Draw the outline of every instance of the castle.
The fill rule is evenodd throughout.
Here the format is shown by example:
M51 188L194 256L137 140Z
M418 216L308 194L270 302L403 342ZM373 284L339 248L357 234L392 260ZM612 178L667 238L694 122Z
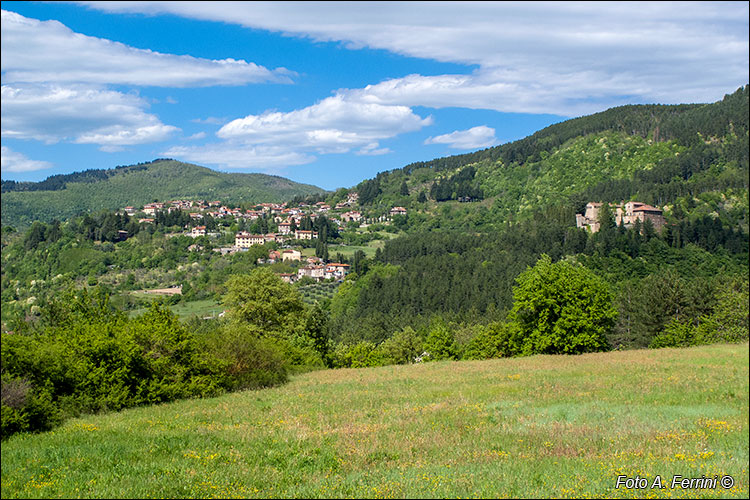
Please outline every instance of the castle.
M654 228L658 232L660 233L665 224L662 210L640 202L632 201L624 204L609 204L615 219L616 225L623 225L627 228L631 228L637 220L643 225L646 220L650 220ZM593 233L598 232L600 228L599 217L599 212L603 204L599 202L589 202L586 206L585 214L576 214L576 224L578 228L586 228Z

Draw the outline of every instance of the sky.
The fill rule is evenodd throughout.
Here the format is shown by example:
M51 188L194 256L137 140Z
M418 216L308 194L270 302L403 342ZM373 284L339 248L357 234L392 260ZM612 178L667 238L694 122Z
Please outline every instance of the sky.
M261 172L327 188L352 187L375 174L414 162L469 152L523 138L553 123L627 104L716 102L749 82L748 2L737 2L48 2L2 1L1 76L2 180L37 181L56 174L171 158L226 172Z

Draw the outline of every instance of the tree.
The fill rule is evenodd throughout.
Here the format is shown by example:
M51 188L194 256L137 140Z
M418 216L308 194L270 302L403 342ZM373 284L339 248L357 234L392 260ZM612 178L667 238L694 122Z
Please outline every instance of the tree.
M409 192L407 184L405 180L404 180L401 185L400 188L400 195L404 196L408 196L409 194Z
M591 271L581 266L563 260L553 264L549 256L543 253L535 265L526 269L516 280L519 285L513 289L514 303L509 318L518 325L516 344L520 354L555 354L564 353L573 354L605 350L608 346L606 336L614 326L617 316L607 285Z
M420 192L417 198L417 202L422 203L426 202L427 200L427 198L424 191L420 191Z
M31 227L25 236L24 241L24 246L26 250L32 250L36 248L39 244L45 240L46 227L44 223L38 221L34 221Z
M246 275L235 275L227 281L227 293L224 297L224 303L229 309L230 318L234 321L249 324L258 328L261 336L275 333L288 334L298 332L305 322L304 309L304 304L299 294L295 288L281 279L268 268L258 268Z
M424 344L424 350L429 354L428 361L433 361L449 359L458 359L458 352L453 331L441 320L436 320L432 326Z

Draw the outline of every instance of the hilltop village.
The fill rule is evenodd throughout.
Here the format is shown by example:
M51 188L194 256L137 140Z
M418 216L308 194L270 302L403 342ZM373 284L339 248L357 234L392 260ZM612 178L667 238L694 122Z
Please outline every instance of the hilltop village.
M219 220L229 218L250 223L261 220L266 222L261 227L269 230L255 233L240 229L234 233L234 245L217 247L213 250L223 255L246 251L253 246L274 242L280 249L269 250L267 259L258 259L263 263L287 262L300 265L297 273L278 273L283 280L292 283L304 277L317 281L334 279L338 281L343 280L349 272L350 264L329 261L323 258L313 256L303 257L301 250L293 247L306 241L319 240L319 234L311 227L317 218L323 216L341 228L351 223L358 227L365 228L374 223L389 224L394 216L407 216L407 209L399 206L391 208L387 215L368 219L358 209L358 192L348 193L347 199L332 207L324 201L311 204L303 203L293 204L260 203L249 209L230 207L220 201L190 200L174 200L167 202L153 202L138 208L128 205L119 212L135 218L139 224L154 224L156 215L162 212L187 211L192 222L185 226L185 232L181 234L195 238L204 237L217 237L221 234L213 231L205 224L206 220ZM650 225L659 234L665 226L665 220L661 209L636 201L630 201L625 203L608 204L611 215L616 225L629 229L637 224L641 226ZM600 215L603 202L588 202L583 214L576 214L576 226L594 234L600 230ZM202 249L201 245L195 244L192 249Z
M278 274L283 280L292 283L304 277L317 281L333 279L342 281L348 273L351 265L337 262L326 262L327 259L313 256L304 258L300 249L291 248L296 244L319 239L319 233L311 228L318 217L325 216L327 220L339 227L352 223L356 226L365 228L374 223L389 224L394 216L406 216L407 210L403 207L393 207L388 214L373 218L365 218L361 212L354 209L358 204L358 193L349 193L346 200L338 203L333 207L322 201L313 204L299 203L294 206L288 204L260 203L251 209L231 208L220 201L190 200L174 200L167 202L153 202L139 208L128 206L121 209L121 213L135 218L139 224L154 224L159 213L171 214L176 211L186 211L192 222L185 225L185 232L181 234L195 238L204 237L217 237L221 234L213 231L207 226L206 221L230 218L247 223L263 221L258 233L241 230L235 232L234 245L218 247L213 250L223 255L246 251L251 247L272 242L278 244L279 249L269 251L268 258L261 261L265 263L286 262L301 264L297 274L287 273ZM201 246L195 243L190 249L201 250Z

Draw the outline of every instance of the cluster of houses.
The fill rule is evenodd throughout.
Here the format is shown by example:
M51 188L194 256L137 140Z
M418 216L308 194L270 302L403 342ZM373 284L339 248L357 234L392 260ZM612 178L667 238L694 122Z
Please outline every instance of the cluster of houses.
M348 264L336 263L330 263L326 264L320 263L309 263L298 270L296 274L292 273L280 273L279 275L285 282L293 283L305 277L309 277L316 281L320 281L330 279L343 280L348 273L350 267Z
M627 228L631 228L637 220L643 225L647 220L652 223L655 230L660 233L665 224L665 221L662 210L641 202L633 201L622 204L616 204L610 203L609 206L617 225L621 225ZM586 206L584 214L576 214L576 224L578 228L584 228L593 233L599 232L600 228L599 216L603 203L597 202L589 202Z
M314 220L318 216L325 214L335 223L342 224L352 221L359 222L364 220L363 214L350 208L358 203L358 194L354 192L348 194L347 200L336 204L334 208L324 202L319 202L313 205L309 205L302 203L295 207L289 207L285 204L261 203L255 206L253 210L227 207L220 201L190 200L175 200L168 202L157 202L149 203L138 209L132 206L125 207L120 211L132 216L141 214L147 216L139 218L140 223L153 223L156 212L165 211L169 213L178 210L189 211L190 217L195 220L202 220L205 216L210 216L215 219L230 217L252 221L268 215L273 216L274 222L279 223L279 233L283 235L291 235L293 221L299 226L303 217L307 216ZM300 239L314 239L315 235L303 232L299 232L292 235ZM402 207L395 207L390 211L390 215L406 215L406 209ZM191 232L191 236L202 235L201 229ZM386 221L386 217L379 217L377 221Z

